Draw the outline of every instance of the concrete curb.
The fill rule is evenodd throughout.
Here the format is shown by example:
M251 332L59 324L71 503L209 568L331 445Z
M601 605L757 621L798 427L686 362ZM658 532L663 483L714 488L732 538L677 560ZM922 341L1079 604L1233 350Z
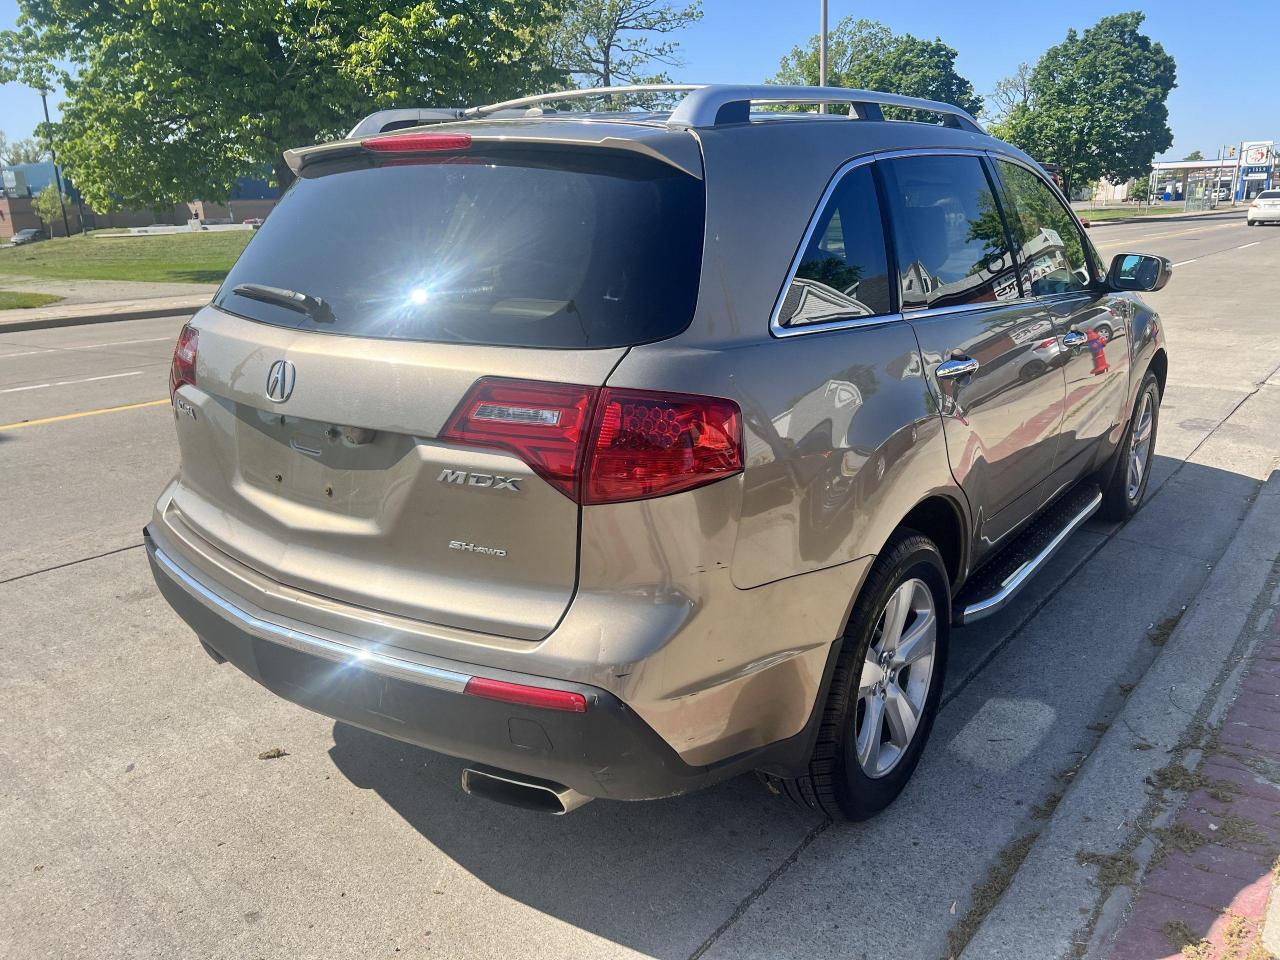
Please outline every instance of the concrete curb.
M0 333L16 332L109 322L154 318L169 316L191 316L209 302L205 297L189 298L158 298L153 301L134 301L80 305L81 312L72 312L70 306L61 309L47 308L37 311L12 311L25 315L11 318L0 315Z
M1257 607L1280 602L1265 588L1276 564L1280 541L1280 471L1273 471L1200 593L1079 772L1001 898L960 955L963 960L1018 960L1099 955L1123 917L1130 890L1120 886L1102 903L1105 890L1097 885L1097 867L1078 863L1078 853L1129 856L1140 862L1154 851L1154 843L1143 835L1161 809L1155 802L1147 779L1180 755L1192 764L1188 733L1198 726L1212 726L1235 696L1247 657L1259 639ZM1095 919L1097 927L1086 945L1087 929Z
M1076 215L1083 220L1089 220L1091 229L1113 225L1144 223L1184 222L1203 219L1225 219L1234 216L1246 216L1247 207L1222 211L1218 210L1202 213L1186 213L1162 215L1139 216L1120 218L1110 218L1091 221L1088 210L1075 210Z

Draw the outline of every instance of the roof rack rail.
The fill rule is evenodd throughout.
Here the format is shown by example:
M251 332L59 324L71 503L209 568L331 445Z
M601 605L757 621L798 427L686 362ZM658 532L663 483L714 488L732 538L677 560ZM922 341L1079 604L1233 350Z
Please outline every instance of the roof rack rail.
M414 108L379 111L365 118L348 133L348 138L356 138L412 126L479 118L497 112L561 101L630 94L679 93L685 94L666 122L672 129L699 129L748 122L752 104L848 104L855 119L882 120L884 106L923 111L940 115L945 126L981 134L986 132L971 115L959 107L942 102L882 92L848 88L808 86L700 84L640 84L555 91L466 108Z
M969 113L953 105L937 101L867 90L834 87L767 85L709 85L696 88L685 97L670 117L667 124L673 128L688 129L708 128L726 124L747 122L752 104L849 104L858 119L877 120L883 119L881 107L888 106L925 111L941 115L945 126L981 133L986 132Z
M346 140L383 133L414 126L455 121L461 119L463 111L458 108L402 108L378 111L363 118L347 135Z
M687 92L702 89L707 85L699 84L641 84L564 90L527 96L491 104L471 107L461 112L465 118L476 118L502 110L536 106L543 103L574 99L595 98L623 94L675 92Z

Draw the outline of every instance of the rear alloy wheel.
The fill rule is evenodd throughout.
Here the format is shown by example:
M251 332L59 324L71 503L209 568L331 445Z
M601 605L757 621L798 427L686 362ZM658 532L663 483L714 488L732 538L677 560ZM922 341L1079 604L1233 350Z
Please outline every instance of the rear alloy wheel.
M937 646L937 622L936 609L929 586L916 577L899 585L882 612L863 662L854 727L854 747L859 764L867 777L878 778L889 774L901 761L911 746L928 698Z
M888 806L904 788L918 763L941 698L950 626L950 594L947 574L940 554L930 539L906 530L888 543L873 565L852 612L842 642L807 776L781 782L794 801L838 819L864 820Z
M1115 521L1126 521L1136 512L1143 499L1149 480L1159 422L1160 402L1159 384L1153 372L1148 371L1143 379L1125 437L1118 452L1118 459L1103 492L1102 517Z

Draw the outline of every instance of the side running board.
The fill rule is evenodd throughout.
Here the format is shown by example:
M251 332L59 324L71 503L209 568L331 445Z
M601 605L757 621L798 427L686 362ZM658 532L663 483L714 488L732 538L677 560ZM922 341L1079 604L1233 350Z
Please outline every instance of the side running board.
M1083 484L1067 494L971 578L964 586L954 605L953 621L958 625L966 625L994 614L1006 607L1032 577L1043 568L1072 534L1099 509L1102 503L1102 491L1094 484Z

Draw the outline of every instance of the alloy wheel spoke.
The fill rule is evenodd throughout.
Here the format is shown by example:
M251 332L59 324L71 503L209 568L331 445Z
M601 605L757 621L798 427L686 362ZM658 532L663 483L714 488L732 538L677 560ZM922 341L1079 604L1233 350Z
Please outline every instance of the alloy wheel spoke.
M1152 423L1152 418L1149 413L1144 413L1143 417L1134 433L1134 439L1135 443L1140 444L1146 441L1150 434Z
M891 743L904 750L910 745L919 723L919 714L905 692L895 684L889 684L884 706L884 719L888 726Z
M858 694L861 699L870 693L874 686L884 678L884 671L877 659L874 649L869 646L860 677Z
M937 623L934 615L931 611L923 616L919 616L900 640L894 653L893 664L898 667L909 665L931 654L935 648Z
M884 611L881 638L881 649L886 650L894 650L899 644L907 618L912 608L911 602L914 590L914 582L908 582L899 586L891 596Z
M884 718L884 701L879 695L872 695L865 699L866 708L864 714L862 727L858 732L856 744L858 761L865 771L874 771L878 764Z

